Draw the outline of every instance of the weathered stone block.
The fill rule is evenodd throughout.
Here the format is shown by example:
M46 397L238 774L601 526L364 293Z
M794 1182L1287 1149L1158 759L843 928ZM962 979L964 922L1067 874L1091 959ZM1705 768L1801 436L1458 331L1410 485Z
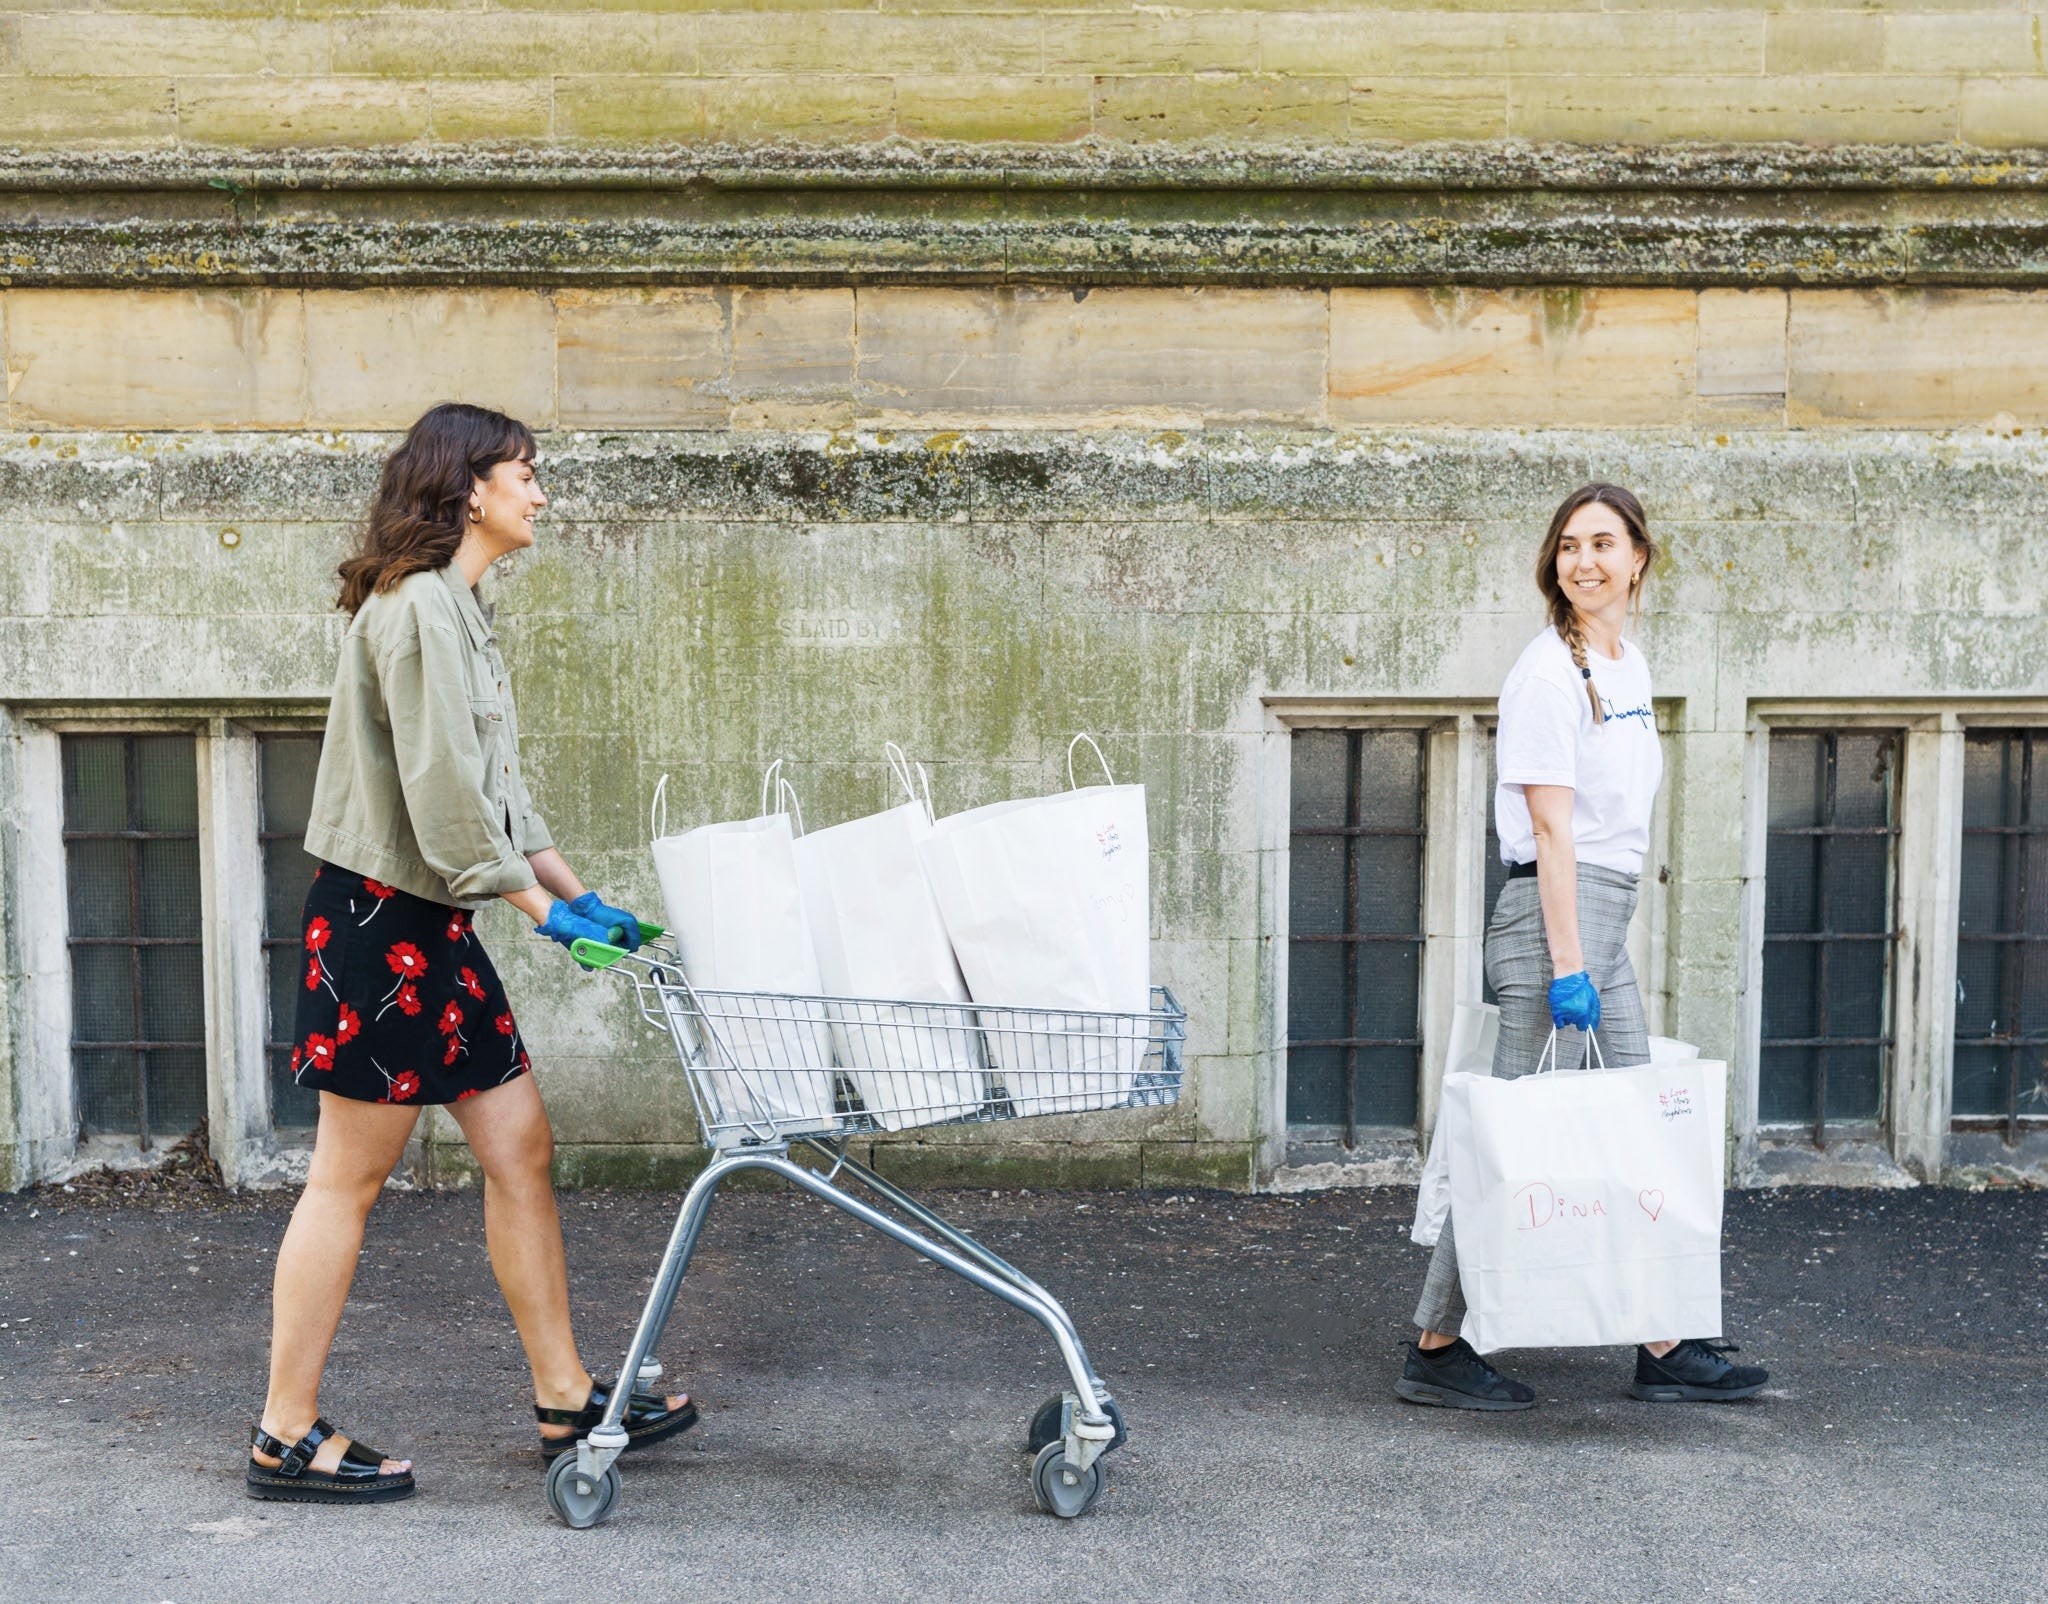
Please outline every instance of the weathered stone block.
M1347 131L1352 138L1407 140L1494 140L1506 137L1508 125L1508 81L1504 75L1495 77L1372 77L1353 80L1349 89Z
M1116 14L1056 13L1044 19L1044 71L1105 75L1151 74L1181 77L1202 72L1251 72L1261 68L1259 17L1226 11L1162 13L1135 11Z
M790 290L747 288L731 292L732 358L730 389L737 419L743 426L840 425L851 421L854 387L856 296L852 289Z
M896 130L912 138L963 140L1065 141L1085 136L1092 126L1093 82L1085 75L1046 76L902 75L895 80Z
M1908 11L1885 18L1884 66L1899 73L1957 72L1977 79L2006 73L2038 77L2042 70L2038 29L2032 17L2023 13L1966 15L1946 14L1918 14Z
M9 416L12 425L152 429L291 426L306 420L304 308L297 292L255 291L13 291L7 297Z
M773 13L733 11L708 14L700 22L701 71L708 74L805 77L853 72L887 74L1028 74L1061 68L1041 61L1039 17L1013 14L898 15L857 11L812 13L795 26Z
M1332 419L1356 423L1651 425L1684 422L1692 415L1698 334L1696 297L1685 291L1633 290L1470 292L1457 291L1337 290L1331 292L1330 405Z
M797 78L760 76L706 79L704 91L705 133L711 139L742 140L786 138L815 140L883 138L893 131L895 119L894 87L891 79L879 76L817 76Z
M1127 76L1098 78L1093 116L1095 131L1102 137L1121 140L1192 140L1233 138L1254 141L1336 139L1345 136L1349 118L1349 85L1337 78L1297 78L1278 74L1204 75L1192 77Z
M551 79L436 80L428 86L432 137L444 141L541 139L553 132L553 84Z
M1126 520L1201 520L1209 515L1205 458L1194 436L1164 430L1147 437L1040 434L1014 430L993 430L969 436L976 471L975 513L978 518L1003 521L1024 510L1035 523L1093 519L1107 512Z
M509 26L492 27L463 12L395 11L344 18L333 25L333 69L337 74L423 78L453 76L496 78L616 72L623 62L644 73L695 72L697 65L696 19L688 16L659 17L635 11L581 10L554 13L530 9Z
M1549 76L1595 72L1608 77L1645 74L1692 75L1756 72L1762 60L1765 18L1757 12L1714 10L1600 13L1565 9L1492 13L1418 8L1377 12L1269 14L1260 18L1260 64L1266 71L1367 76L1419 74Z
M39 77L160 77L173 74L222 75L284 71L309 77L330 71L329 33L326 24L244 17L231 20L171 15L78 14L60 13L20 18L20 70Z
M155 454L150 464L160 505L155 515L166 520L229 524L273 519L286 507L308 518L348 521L367 503L377 483L384 455L396 442L395 436L355 440L333 435L274 437L223 435L206 440L177 439Z
M179 131L179 104L170 79L160 77L110 80L83 77L63 79L13 79L0 99L0 139L28 146L97 142L138 144L170 141Z
M719 387L728 365L727 314L723 296L710 290L649 289L555 292L556 373L562 425L574 428L663 428L720 427L728 420L729 400Z
M551 427L554 417L554 307L544 294L515 290L416 293L367 291L309 291L305 298L308 410L326 426L337 428L406 428L428 406L441 399L470 401L511 413L537 428Z
M1076 292L1031 289L941 290L882 287L862 292L858 382L863 411L884 420L938 418L1156 423L1165 426L1260 418L1314 419L1319 413L1326 302L1317 292L1140 289Z
M1786 388L1787 332L1787 296L1785 291L1706 290L1699 293L1697 392L1702 397L1742 396L1783 398Z
M432 120L427 88L423 83L274 77L194 78L180 79L177 86L177 132L184 142L270 147L392 144L426 137Z
M2038 78L1968 79L1963 86L1960 114L1960 138L1966 144L1995 149L2034 146L2048 142L2048 83Z
M554 129L560 137L664 143L701 139L705 130L706 86L704 80L680 77L603 75L561 78L554 85Z
M1625 96L1616 96L1611 80L1601 75L1516 77L1511 86L1510 133L1516 137L1593 143L1710 140L1932 144L1953 139L1958 122L1961 92L1958 78L1922 75L1678 76L1632 76Z
M1772 13L1768 16L1764 64L1766 72L1773 75L1879 72L1885 65L1887 18L1880 14L1796 10ZM1930 71L1926 64L1907 64L1906 71Z
M1925 428L1988 423L2000 416L2037 426L2048 419L2048 296L2037 292L1918 290L1910 291L1814 291L1795 296L1791 307L1788 412L1793 425L1854 424Z

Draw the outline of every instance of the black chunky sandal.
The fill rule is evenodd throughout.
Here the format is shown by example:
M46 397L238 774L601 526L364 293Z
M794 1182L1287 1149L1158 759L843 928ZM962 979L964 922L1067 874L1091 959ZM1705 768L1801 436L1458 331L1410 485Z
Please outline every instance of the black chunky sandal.
M699 1419L698 1407L686 1396L680 1408L668 1410L665 1395L635 1391L629 1400L623 1424L629 1439L626 1452L648 1446L693 1427ZM534 1406L538 1423L573 1427L566 1437L542 1437L539 1450L547 1462L574 1448L577 1441L600 1423L614 1383L594 1378L586 1406L579 1410L556 1409Z
M330 1472L309 1468L319 1446L336 1432L323 1417L296 1444L288 1445L256 1426L252 1432L252 1450L278 1458L282 1462L273 1468L250 1460L246 1479L248 1496L256 1499L321 1503L364 1504L398 1500L412 1495L416 1485L410 1470L385 1475L381 1468L386 1456L353 1440L344 1451L337 1470Z

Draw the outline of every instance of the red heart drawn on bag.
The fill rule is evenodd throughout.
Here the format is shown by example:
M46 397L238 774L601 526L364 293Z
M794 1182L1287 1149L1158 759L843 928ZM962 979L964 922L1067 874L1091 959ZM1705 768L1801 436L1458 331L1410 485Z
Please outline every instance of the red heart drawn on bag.
M1660 1189L1645 1189L1639 1192L1638 1203L1654 1222L1658 1219L1665 1201L1665 1193Z

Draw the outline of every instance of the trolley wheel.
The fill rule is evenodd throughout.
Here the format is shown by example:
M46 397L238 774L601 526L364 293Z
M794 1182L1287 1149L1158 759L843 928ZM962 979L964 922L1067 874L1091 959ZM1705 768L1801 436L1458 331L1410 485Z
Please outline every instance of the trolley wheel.
M546 1475L546 1496L551 1509L562 1522L574 1529L587 1529L604 1520L616 1504L621 1480L616 1465L607 1467L602 1477L594 1480L578 1470L574 1450L559 1455Z
M1063 1519L1074 1519L1089 1510L1099 1497L1103 1484L1100 1459L1083 1471L1074 1471L1066 1458L1063 1444L1055 1442L1046 1445L1034 1459L1031 1475L1033 1491L1042 1509Z
M1058 1394L1046 1401L1033 1416L1027 1435L1026 1451L1036 1455L1048 1444L1060 1439L1064 1394ZM1104 1453L1120 1447L1127 1441L1128 1435L1119 1404L1113 1399L1105 1400L1104 1409L1116 1430Z

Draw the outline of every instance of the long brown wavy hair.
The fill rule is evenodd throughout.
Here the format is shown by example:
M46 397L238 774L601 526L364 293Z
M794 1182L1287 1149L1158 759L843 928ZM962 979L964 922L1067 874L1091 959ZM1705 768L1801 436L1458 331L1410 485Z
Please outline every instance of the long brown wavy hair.
M465 512L474 482L505 461L533 461L538 446L528 426L503 413L463 403L442 403L420 417L385 462L358 550L340 564L337 606L353 616L373 593L387 592L414 572L438 570L452 561L465 532Z
M1566 497L1555 511L1536 562L1536 583L1546 602L1550 622L1568 647L1573 661L1581 673L1596 723L1605 723L1604 709L1591 679L1584 629L1578 611L1557 579L1557 562L1562 533L1570 520L1581 508L1597 504L1609 507L1621 518L1636 550L1645 556L1644 568L1632 586L1631 609L1639 620L1643 581L1660 553L1648 531L1645 513L1638 498L1628 488L1597 482L1582 486Z

